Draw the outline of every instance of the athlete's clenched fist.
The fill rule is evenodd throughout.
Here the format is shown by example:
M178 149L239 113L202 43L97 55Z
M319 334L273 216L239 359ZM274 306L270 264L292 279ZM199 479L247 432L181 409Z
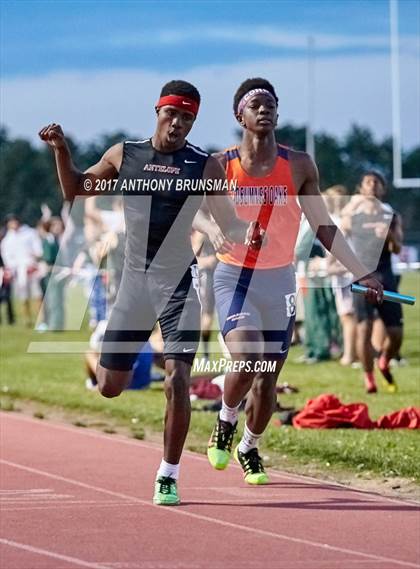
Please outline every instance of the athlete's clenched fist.
M54 148L59 148L65 146L66 144L65 138L61 126L55 123L52 123L47 126L42 128L38 133L40 138L49 145Z

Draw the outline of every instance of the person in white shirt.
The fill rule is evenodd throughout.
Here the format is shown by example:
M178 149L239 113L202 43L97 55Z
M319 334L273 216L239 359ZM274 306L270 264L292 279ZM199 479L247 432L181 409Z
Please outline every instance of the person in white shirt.
M42 255L42 243L36 230L21 222L19 218L14 214L9 214L6 219L7 231L5 236L1 243L1 253L5 267L9 269L13 275L15 287L14 288L19 299L22 300L24 314L25 324L31 326L33 322L31 303L32 298L39 300L41 296L41 292L38 280L37 271L38 261Z

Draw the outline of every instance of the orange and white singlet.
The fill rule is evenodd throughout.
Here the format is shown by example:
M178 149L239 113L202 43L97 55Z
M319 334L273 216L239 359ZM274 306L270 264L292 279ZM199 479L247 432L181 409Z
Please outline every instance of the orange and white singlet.
M229 185L229 195L233 200L237 216L241 219L247 221L253 221L258 220L267 233L267 244L258 251L254 251L242 244L235 244L231 252L217 255L218 259L225 263L237 266L260 269L270 269L287 266L293 262L295 246L300 224L301 212L288 158L288 148L278 145L277 159L274 168L267 176L259 177L253 177L246 173L241 164L238 146L225 150L224 155L226 159L226 174Z

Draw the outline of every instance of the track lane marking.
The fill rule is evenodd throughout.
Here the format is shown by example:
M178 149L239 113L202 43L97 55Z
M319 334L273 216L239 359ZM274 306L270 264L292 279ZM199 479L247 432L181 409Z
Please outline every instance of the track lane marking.
M134 446L157 451L162 453L162 445L155 443L129 439L123 435L116 434L111 436L91 428L82 429L79 427L47 421L43 422L28 416L10 413L0 412L0 420L5 417L36 424L41 427L50 427L67 432L110 441L115 443L119 442L130 446ZM338 482L330 482L309 476L303 476L298 474L278 472L274 469L269 469L270 478L287 479L309 485L325 485L325 490L338 488L350 492L363 495L372 498L372 502L378 499L386 501L405 505L410 504L419 507L420 503L418 501L409 499L399 499L381 495L374 492L354 488ZM193 459L207 463L208 459L204 456L184 449L183 454ZM242 472L241 467L233 462L229 466L230 469L234 469Z
M96 563L92 563L81 559L69 556L63 555L47 550L20 543L15 541L0 538L0 543L12 547L33 553L50 557L56 559L77 565L82 567L86 567L92 569L108 569L108 566Z
M237 530L245 531L257 535L273 538L309 546L324 550L353 555L373 560L393 563L405 567L410 567L415 569L419 569L420 565L405 561L367 553L304 539L285 535L222 520L203 515L185 511L179 507L169 508L163 510L168 513L181 515L227 527ZM0 459L0 463L28 472L71 484L87 489L128 500L143 505L154 508L160 508L147 501L122 493L116 492L44 471L2 459Z

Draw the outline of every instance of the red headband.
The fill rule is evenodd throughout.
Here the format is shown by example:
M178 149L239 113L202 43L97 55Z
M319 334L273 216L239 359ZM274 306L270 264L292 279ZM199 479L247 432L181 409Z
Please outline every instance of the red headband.
M173 95L170 95L161 97L156 104L157 109L165 105L169 105L174 106L180 109L185 110L197 115L199 107L199 103L191 98L185 96Z

